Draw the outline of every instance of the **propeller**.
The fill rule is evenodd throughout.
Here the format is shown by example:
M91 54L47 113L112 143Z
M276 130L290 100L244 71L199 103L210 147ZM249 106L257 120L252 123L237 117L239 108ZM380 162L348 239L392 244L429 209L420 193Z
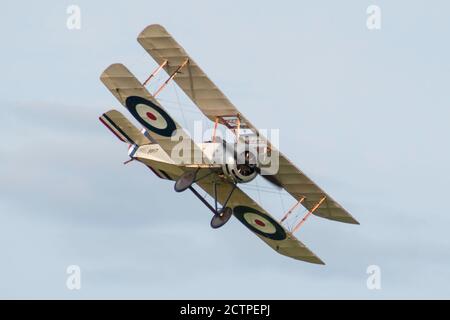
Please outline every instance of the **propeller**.
M263 175L262 172L261 168L256 164L256 160L255 155L248 151L245 151L245 165L241 166L241 168L238 164L238 170L244 170L242 171L249 170L253 170L255 171L262 177L267 181L276 187L280 189L284 188L283 187L282 185L276 177L275 175Z

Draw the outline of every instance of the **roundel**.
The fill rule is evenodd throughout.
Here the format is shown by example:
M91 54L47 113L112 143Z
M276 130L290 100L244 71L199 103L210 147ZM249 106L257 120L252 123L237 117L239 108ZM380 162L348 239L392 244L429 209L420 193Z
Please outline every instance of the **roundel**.
M138 96L131 96L126 99L126 107L139 122L147 129L159 135L167 137L171 137L176 128L175 122L173 120L164 110L151 101Z
M264 214L253 208L245 206L238 206L233 208L233 212L237 219L238 219L252 231L258 234L273 240L284 240L286 236L285 230L281 226L281 225L268 215Z

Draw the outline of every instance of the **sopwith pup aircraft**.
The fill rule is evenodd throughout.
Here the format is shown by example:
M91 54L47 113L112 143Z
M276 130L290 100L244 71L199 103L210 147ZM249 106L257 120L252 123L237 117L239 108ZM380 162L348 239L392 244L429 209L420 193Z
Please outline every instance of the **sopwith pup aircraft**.
M278 253L294 259L317 264L325 263L293 235L311 214L331 220L353 224L359 224L348 212L290 161L266 138L251 123L228 99L170 34L161 25L150 25L140 33L137 40L159 66L141 83L123 64L112 64L100 76L101 81L138 122L143 128L139 129L117 110L111 110L100 115L100 121L107 127L123 142L129 145L129 161L137 161L142 163L153 171L159 178L174 181L175 192L191 191L213 214L210 227L217 229L226 224L232 215L246 227ZM211 139L200 143L192 140L186 135L181 127L169 114L156 97L172 80L182 90L212 123L215 130ZM295 199L295 205L278 221L242 190L239 186L254 180L257 176L261 176L279 189L283 189ZM307 210L304 218L296 224L292 230L288 230L283 224L287 218L299 204ZM163 70L168 74L167 80L152 95L145 87ZM228 141L216 135L216 129L220 124L234 135L234 141ZM180 137L182 137L184 146L182 159L178 159L180 144ZM211 197L212 202L201 196L200 188Z

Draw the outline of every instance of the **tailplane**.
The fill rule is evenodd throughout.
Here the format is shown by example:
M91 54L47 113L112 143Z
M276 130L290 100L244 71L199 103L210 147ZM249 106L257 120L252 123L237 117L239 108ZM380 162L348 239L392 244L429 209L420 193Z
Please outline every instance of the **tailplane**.
M148 134L142 132L137 128L126 118L119 111L115 110L111 110L106 112L99 117L99 119L117 138L123 142L139 146L148 144L152 143Z

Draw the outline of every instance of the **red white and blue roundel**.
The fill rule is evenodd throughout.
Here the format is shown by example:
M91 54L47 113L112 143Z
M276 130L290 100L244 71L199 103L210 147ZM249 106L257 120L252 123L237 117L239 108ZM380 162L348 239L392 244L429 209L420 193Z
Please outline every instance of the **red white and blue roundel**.
M237 219L238 219L248 228L252 231L258 234L273 240L282 240L286 239L286 232L279 223L269 216L260 212L253 208L245 206L238 206L233 208L233 213Z
M137 96L131 96L127 98L125 103L127 108L134 117L147 129L159 135L167 137L171 137L176 128L175 122L173 120L164 110L151 101L141 97Z

